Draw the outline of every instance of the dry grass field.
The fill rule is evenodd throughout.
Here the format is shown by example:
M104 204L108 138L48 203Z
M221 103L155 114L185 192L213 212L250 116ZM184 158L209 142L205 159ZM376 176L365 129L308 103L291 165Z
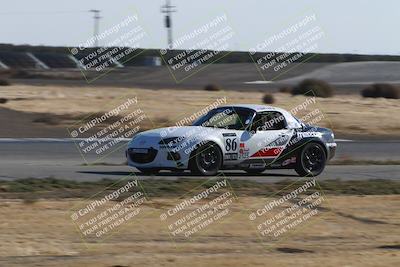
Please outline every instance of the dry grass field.
M219 223L215 224L191 238L181 238L174 241L168 234L166 225L160 221L159 216L168 207L176 203L176 199L159 197L151 199L149 203L143 206L142 217L138 221L133 220L123 226L120 231L104 241L92 241L85 244L71 221L68 209L77 204L82 204L82 199L60 200L43 199L33 203L16 200L3 199L0 203L0 266L76 266L80 267L153 266L319 266L396 266L400 261L400 214L399 210L400 200L399 195L373 196L340 196L328 195L329 208L302 226L283 240L261 243L242 208L263 204L267 199L260 197L239 197L238 201L231 206L232 214Z
M134 88L88 87L34 86L20 85L14 85L0 88L1 97L8 99L8 102L0 106L9 109L34 114L47 114L39 116L57 116L52 119L45 118L40 119L45 125L48 120L51 127L65 128L75 122L78 118L91 113L107 112L128 98L138 97L138 103L152 121L144 128L149 128L170 125L183 118L197 112L220 99L226 99L227 104L243 103L262 104L262 98L264 94L260 92L211 91L161 90L155 90ZM387 99L363 99L357 95L344 95L331 98L317 98L313 108L318 108L325 117L317 124L332 128L337 135L347 136L351 135L368 136L398 137L400 132L400 121L394 118L400 117L400 109L399 100ZM292 96L288 94L278 93L274 95L276 100L273 105L290 110L303 103L307 99L302 96ZM295 114L299 117L306 115L310 110L303 110Z

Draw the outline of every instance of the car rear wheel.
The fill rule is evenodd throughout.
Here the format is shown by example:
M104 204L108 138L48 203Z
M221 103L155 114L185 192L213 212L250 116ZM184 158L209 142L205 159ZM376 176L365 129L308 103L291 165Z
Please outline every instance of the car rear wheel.
M326 154L324 149L321 144L315 143L310 143L305 145L298 155L295 170L300 176L316 176L320 174L324 170L326 162Z
M154 168L137 168L140 172L147 175L156 174L161 170Z
M210 142L198 148L195 152L192 159L190 168L192 173L199 175L212 176L217 174L222 163L222 153L218 146L214 143Z

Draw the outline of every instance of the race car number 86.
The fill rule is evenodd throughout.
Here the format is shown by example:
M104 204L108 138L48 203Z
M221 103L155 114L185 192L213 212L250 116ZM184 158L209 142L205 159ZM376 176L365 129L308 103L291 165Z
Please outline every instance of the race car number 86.
M237 139L235 138L227 138L225 142L225 150L228 151L236 151L237 147Z

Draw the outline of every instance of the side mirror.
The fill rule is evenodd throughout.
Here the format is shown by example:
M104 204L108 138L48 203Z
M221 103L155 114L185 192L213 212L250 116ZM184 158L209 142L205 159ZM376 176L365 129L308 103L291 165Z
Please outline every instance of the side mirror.
M249 134L250 135L252 135L256 133L258 131L255 129L251 129L253 128L249 127L245 129L245 132Z

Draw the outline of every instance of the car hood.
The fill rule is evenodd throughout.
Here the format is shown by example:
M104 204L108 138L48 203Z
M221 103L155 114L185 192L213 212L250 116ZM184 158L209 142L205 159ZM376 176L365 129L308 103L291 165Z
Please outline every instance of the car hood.
M208 127L196 126L184 126L180 127L172 127L160 128L146 131L136 134L127 146L132 147L139 147L157 146L162 139L171 138L184 137L178 141L179 143L185 140L188 144L197 143L203 140L212 138L218 136L227 131L232 132L237 132L234 130L228 130Z
M195 126L183 126L181 127L168 127L155 129L142 132L137 135L141 136L152 137L157 137L161 139L164 138L178 137L199 136L205 134L211 135L214 134L219 134L227 130L223 129L209 127Z

